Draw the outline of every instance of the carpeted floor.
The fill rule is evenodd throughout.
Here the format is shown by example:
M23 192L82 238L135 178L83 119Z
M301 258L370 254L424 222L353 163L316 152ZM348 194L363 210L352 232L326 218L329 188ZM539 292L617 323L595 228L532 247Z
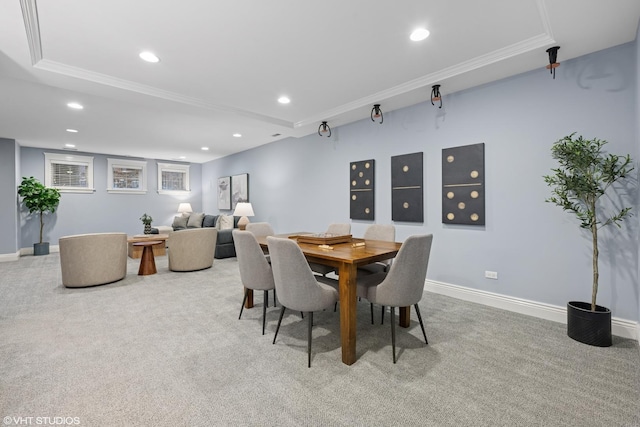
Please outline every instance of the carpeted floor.
M398 330L399 361L392 364L389 322L370 325L368 302L358 303L358 361L350 367L340 363L339 314L329 310L315 315L312 368L306 365L306 322L296 313L288 312L275 345L271 345L279 308L268 308L267 334L261 335L262 292L256 296L256 308L244 312L242 320L237 320L242 296L236 259L216 260L212 269L189 273L168 272L166 256L157 258L158 275L137 277L138 260L130 260L126 279L106 286L68 290L61 285L58 253L40 257L23 257L19 261L0 263L0 414L4 425L35 425L38 420L87 426L298 426L303 425L540 426L640 426L640 355L636 341L615 337L613 348L593 348L568 339L564 325L427 293L420 304L430 344L425 346L413 311L411 328Z

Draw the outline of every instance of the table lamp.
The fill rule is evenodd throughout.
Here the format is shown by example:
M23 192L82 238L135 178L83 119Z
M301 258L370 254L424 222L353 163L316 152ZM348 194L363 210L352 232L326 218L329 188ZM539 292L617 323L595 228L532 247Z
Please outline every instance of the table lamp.
M245 230L247 224L251 221L246 217L254 216L254 211L253 211L251 203L245 202L238 202L233 214L235 216L242 216L238 222L238 228L241 230Z
M178 213L184 214L191 213L193 212L190 203L180 203L178 209Z

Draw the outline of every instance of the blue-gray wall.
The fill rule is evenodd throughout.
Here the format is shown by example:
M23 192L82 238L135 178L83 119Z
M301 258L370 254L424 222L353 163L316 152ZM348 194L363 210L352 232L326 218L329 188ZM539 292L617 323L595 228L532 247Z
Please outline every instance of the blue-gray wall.
M19 251L18 240L18 235L17 218L18 212L15 200L17 200L17 190L16 177L18 174L18 165L17 161L19 154L19 148L17 144L14 140L0 138L0 194L5 202L0 204L0 237L0 255L5 254L15 254Z
M575 131L589 138L596 137L609 140L609 151L621 154L631 153L639 158L636 106L638 101L636 52L638 48L634 42L561 63L555 81L544 68L496 82L449 95L443 86L444 106L441 110L427 103L384 114L384 125L373 123L368 119L334 129L330 139L312 135L298 139L290 138L202 165L205 212L216 212L215 183L219 176L249 173L250 198L256 215L252 221L270 221L277 232L300 231L323 231L329 222L349 222L349 162L375 158L376 176L376 223L391 223L390 156L424 151L425 222L421 224L396 223L398 241L416 233L434 233L434 243L428 274L430 280L468 287L559 306L570 300L591 300L591 255L589 236L580 229L576 220L556 206L544 202L551 192L542 179L555 165L549 154L553 142ZM441 153L443 148L479 143L485 142L486 194L486 227L446 226L441 223ZM638 195L634 192L624 200L634 206L636 215L620 229L610 227L601 232L600 285L598 303L612 308L615 317L638 320ZM361 236L368 222L352 221L352 234ZM499 280L484 279L485 270L498 271Z
M190 171L191 193L187 196L161 195L157 193L157 161L153 159L141 159L147 161L148 186L146 194L107 194L107 159L119 157L98 154L73 152L79 155L94 156L94 193L62 193L60 204L55 214L46 216L44 240L56 245L61 236L86 233L119 231L131 234L139 234L143 232L143 226L139 218L146 211L154 220L152 225L171 225L180 202L190 202L194 211L202 211L201 164L191 164ZM45 150L36 148L22 147L20 151L20 162L22 176L33 176L44 182L44 152L58 152L54 150ZM21 216L21 248L28 248L38 241L39 225L36 218L28 218L24 209ZM59 151L66 154L69 152Z

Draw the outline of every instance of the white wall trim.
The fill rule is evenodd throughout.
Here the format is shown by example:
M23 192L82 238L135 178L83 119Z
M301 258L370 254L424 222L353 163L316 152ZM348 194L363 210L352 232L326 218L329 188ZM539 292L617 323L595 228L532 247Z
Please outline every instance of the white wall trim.
M4 262L15 261L19 260L20 255L20 251L14 253L0 254L0 262Z
M504 295L431 280L425 280L425 290L430 292L506 310L566 324L566 307L562 307ZM640 343L640 325L638 322L612 317L612 334L618 336L636 340Z
M21 248L20 251L20 256L26 256L33 255L33 247L28 247L30 248ZM50 253L54 253L59 252L59 246L57 245L50 245L49 251Z

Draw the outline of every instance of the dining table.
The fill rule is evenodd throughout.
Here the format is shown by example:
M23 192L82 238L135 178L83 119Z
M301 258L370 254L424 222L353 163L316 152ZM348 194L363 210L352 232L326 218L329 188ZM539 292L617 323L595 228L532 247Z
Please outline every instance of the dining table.
M401 247L401 243L396 242L350 238L347 242L325 245L297 242L304 255L309 262L325 265L335 268L338 274L340 311L340 325L342 356L342 363L352 365L356 360L356 346L357 290L356 286L358 267L363 265L394 258ZM408 327L410 322L410 307L400 307L400 327ZM295 239L311 233L290 233L276 235L275 237ZM267 240L266 236L255 237L263 249L268 250Z

